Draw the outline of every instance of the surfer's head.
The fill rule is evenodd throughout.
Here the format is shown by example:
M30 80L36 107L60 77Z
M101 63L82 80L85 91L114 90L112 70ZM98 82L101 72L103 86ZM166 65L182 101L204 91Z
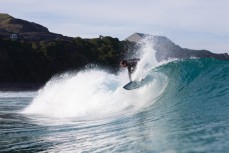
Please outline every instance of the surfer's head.
M128 66L127 60L121 60L120 62L120 66L123 67L127 67L127 64Z

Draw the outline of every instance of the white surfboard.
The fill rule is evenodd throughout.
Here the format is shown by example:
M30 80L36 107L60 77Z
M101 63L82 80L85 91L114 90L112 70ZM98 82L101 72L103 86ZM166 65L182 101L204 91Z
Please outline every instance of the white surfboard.
M148 84L153 80L153 76L152 73L148 73L148 74L144 76L146 77L142 77L144 78L139 81L138 80L132 81L131 81L123 87L123 88L127 90L131 90L139 88L144 86Z

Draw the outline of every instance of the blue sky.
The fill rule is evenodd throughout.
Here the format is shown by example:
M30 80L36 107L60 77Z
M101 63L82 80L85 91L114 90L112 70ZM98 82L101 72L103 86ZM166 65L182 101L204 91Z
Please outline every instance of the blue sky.
M0 0L0 9L2 13L7 13L15 17L38 23L47 27L51 32L60 33L68 36L88 38L97 37L100 35L107 35L118 38L121 40L136 32L145 33L155 35L161 35L166 36L174 42L184 48L197 49L207 49L211 51L220 53L225 52L229 53L229 22L228 18L229 14L229 0L145 0L63 0Z

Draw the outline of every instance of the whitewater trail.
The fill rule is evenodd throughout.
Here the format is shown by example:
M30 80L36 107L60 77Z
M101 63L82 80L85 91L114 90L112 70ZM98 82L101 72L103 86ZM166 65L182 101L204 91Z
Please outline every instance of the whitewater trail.
M31 103L22 113L29 114L35 114L48 117L61 118L67 118L72 117L86 120L89 119L98 119L116 116L118 115L137 112L146 107L152 104L155 100L164 90L166 88L168 79L164 74L157 72L153 72L154 80L148 85L136 90L128 91L122 88L129 81L128 79L127 70L122 71L116 75L111 74L101 69L91 69L73 73L67 73L54 77L40 90L38 94ZM142 45L141 54L138 55L141 59L133 78L138 78L156 66L155 61L154 51L152 48L152 44L148 44L146 40Z

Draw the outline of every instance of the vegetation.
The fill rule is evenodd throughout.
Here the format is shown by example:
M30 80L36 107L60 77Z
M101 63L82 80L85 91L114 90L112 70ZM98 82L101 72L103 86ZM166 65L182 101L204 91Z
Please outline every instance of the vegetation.
M51 78L55 74L70 70L76 71L81 69L90 64L96 64L96 65L108 67L114 72L117 70L120 59L123 58L128 49L132 42L120 41L116 38L108 37L103 37L91 39L83 39L78 37L70 41L61 40L45 41L33 41L21 40L11 41L13 40L0 39L0 82L44 82Z

